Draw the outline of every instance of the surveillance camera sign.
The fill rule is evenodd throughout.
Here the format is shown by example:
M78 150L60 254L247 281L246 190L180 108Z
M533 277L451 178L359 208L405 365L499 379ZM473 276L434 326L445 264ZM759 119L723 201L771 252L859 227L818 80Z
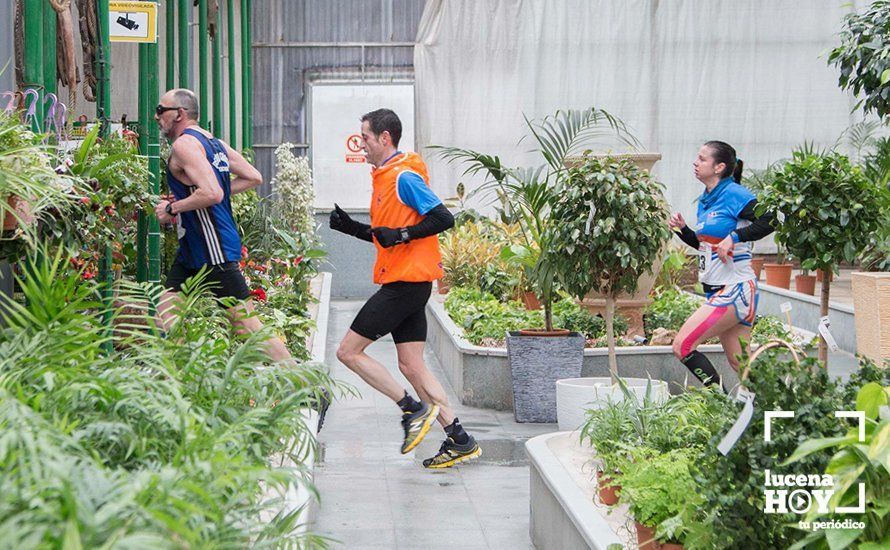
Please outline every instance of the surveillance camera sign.
M153 43L157 42L157 6L156 2L117 1L111 0L109 4L109 36L111 42L130 42Z

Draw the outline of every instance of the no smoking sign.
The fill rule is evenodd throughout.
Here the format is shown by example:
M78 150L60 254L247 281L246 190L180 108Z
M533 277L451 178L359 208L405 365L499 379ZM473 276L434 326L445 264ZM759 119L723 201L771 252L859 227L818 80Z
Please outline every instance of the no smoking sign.
M360 135L356 134L351 134L346 141L347 153L345 156L345 162L350 163L362 163L366 162L365 156L362 152L362 139Z

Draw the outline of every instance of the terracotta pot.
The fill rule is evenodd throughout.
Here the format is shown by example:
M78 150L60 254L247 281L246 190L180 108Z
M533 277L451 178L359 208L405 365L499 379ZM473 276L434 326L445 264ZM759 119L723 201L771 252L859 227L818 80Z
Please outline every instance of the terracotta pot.
M792 264L767 264L763 264L766 275L766 284L772 286L786 289L790 289L790 284L792 268Z
M660 543L661 550L683 550L684 548L683 544L671 542L666 543Z
M9 211L6 212L3 221L3 231L15 230L19 222L13 214L13 210L21 216L23 215L22 208L23 204L16 195L10 195L7 199L7 203L9 207Z
M526 310L539 310L543 307L541 303L537 297L534 292L529 291L524 293L522 297L522 301L525 306Z
M551 331L544 329L522 329L518 332L520 336L554 337L563 337L571 335L571 331L564 329L555 329Z
M752 258L751 263L758 282L761 278L761 272L766 259L762 258Z
M620 487L619 485L609 485L613 482L610 476L599 470L597 473L598 493L600 501L604 504L610 506L617 504L619 499L618 494Z
M438 293L443 295L448 293L450 289L450 285L449 285L443 281L445 280L440 278L441 279L437 279L437 289Z
M823 273L820 269L815 272L816 273L815 277L817 282L822 282L823 280ZM829 281L833 282L834 280L834 274L835 273L831 272L829 277Z
M795 276L795 290L798 292L810 295L815 295L816 276L812 275L804 275L800 274Z
M645 526L636 521L636 526L638 545L639 550L659 550L659 544L655 537L656 528Z

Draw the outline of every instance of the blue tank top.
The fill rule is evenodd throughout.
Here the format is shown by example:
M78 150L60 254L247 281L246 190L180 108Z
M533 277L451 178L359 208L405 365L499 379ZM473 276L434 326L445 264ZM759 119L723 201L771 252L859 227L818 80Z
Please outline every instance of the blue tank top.
M218 183L224 192L224 198L220 203L201 209L178 213L179 237L177 260L189 269L199 269L205 265L215 265L241 260L241 243L231 209L231 183L228 158L224 147L216 138L208 138L197 130L187 129L183 133L196 137L205 149L207 161L210 163ZM194 192L196 186L184 184L174 177L168 166L166 174L169 188L177 200L185 199Z

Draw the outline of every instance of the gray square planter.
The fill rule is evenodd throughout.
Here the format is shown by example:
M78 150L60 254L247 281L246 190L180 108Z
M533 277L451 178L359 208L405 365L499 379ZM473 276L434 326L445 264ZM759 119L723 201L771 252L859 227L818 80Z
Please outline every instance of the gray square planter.
M572 333L568 336L562 337L532 336L520 336L518 332L509 332L506 339L507 349L512 378L514 413L517 422L557 423L556 388L556 381L560 379L580 377L583 364L585 338L577 333Z

